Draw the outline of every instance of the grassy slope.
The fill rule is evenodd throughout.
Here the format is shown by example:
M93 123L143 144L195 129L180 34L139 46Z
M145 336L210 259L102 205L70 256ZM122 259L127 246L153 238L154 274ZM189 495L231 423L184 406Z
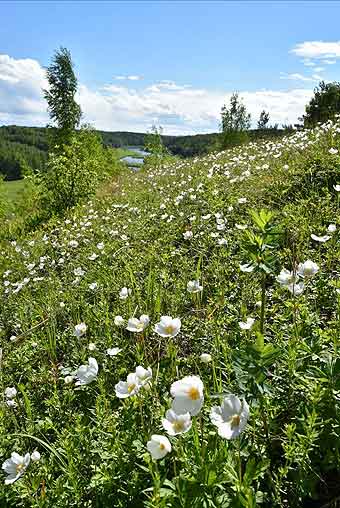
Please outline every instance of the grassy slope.
M8 386L16 386L18 406L15 410L2 405L0 456L4 461L14 449L23 454L37 447L44 458L21 480L11 487L0 486L0 499L5 506L77 507L222 506L255 506L255 497L264 499L263 506L303 506L302 499L322 498L318 505L338 495L339 443L337 400L340 389L335 373L339 332L337 282L339 251L338 232L325 245L311 241L310 233L326 234L328 224L338 221L338 204L333 185L339 181L340 156L328 153L331 146L340 146L336 128L310 134L298 133L277 143L251 144L239 149L136 174L123 175L110 196L79 207L64 221L17 243L2 246L1 270L5 283L1 319L1 341L3 349L1 392ZM145 444L153 433L163 433L161 419L170 404L169 389L173 381L189 374L201 375L206 390L203 418L195 418L195 428L182 438L172 438L173 450L160 465L161 477L174 481L165 485L162 502L155 491L142 491L153 486ZM243 251L245 233L235 225L252 225L247 211L264 207L275 211L274 223L281 233L274 254L274 273L268 276L264 343L275 345L274 355L256 361L258 374L254 375L255 352L248 349L255 342L259 319L260 280L258 275L239 272L239 263L249 261ZM219 438L209 419L209 410L218 400L211 395L228 391L246 397L252 412L241 443L243 481L239 486L237 444ZM302 296L296 300L274 280L281 268L312 258L321 268ZM116 398L114 386L139 364L153 368L154 382L151 391L142 390L138 396L122 401ZM65 383L61 365L73 370L93 355L99 363L99 378L80 391ZM148 313L152 325L139 337L114 325L115 315L129 316ZM160 339L152 329L163 314L182 318L181 332L174 340ZM203 295L194 299L186 290L187 281L198 278L204 285ZM256 317L256 324L249 333L240 330L238 322L248 316ZM74 325L82 321L89 326L86 335L78 340L73 334ZM198 360L202 351L212 353L213 364L204 365ZM122 352L114 359L106 355L107 347L122 347ZM123 285L133 290L126 302L118 297ZM216 216L225 218L225 230L216 230ZM191 241L182 237L186 230L194 232ZM73 271L81 266L85 274L78 278ZM99 285L95 291L88 286L95 281ZM77 240L78 247L70 247L70 240ZM98 254L97 260L88 260L92 253ZM96 345L95 351L89 351L89 342ZM235 485L243 495L235 495ZM227 245L218 244L223 237Z

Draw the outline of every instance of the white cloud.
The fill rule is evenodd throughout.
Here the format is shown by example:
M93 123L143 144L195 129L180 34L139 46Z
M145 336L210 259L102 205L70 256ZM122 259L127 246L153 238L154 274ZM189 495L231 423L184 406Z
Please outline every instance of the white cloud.
M115 78L113 79L117 80L123 80L138 81L143 79L143 77L141 76L135 75L123 76L125 75L121 75L113 77Z
M212 90L179 84L169 80L157 82L137 89L132 87L132 83L106 85L99 89L92 89L80 82L77 99L80 103L84 114L83 121L92 123L97 129L112 130L147 131L153 123L163 125L165 134L188 134L204 132L216 132L219 126L221 106L230 100L232 90ZM5 55L0 55L0 123L24 125L46 125L48 121L45 102L42 95L41 89L47 86L44 70L36 60L26 59L17 60ZM271 90L245 91L240 94L252 116L255 125L262 109L269 111L271 123L295 123L297 119L304 111L304 107L312 95L312 90L295 88L295 89L275 91Z
M307 76L297 73L280 73L280 79L284 79L298 81L308 82L312 82L319 81L323 79L322 77L316 74L311 76ZM323 70L324 69L318 68L319 70ZM318 69L314 69L315 71Z
M320 61L323 63L321 64L330 65L336 64L336 60L325 59L325 60Z
M291 51L293 53L301 57L318 59L323 58L340 58L340 41L335 42L313 41L306 41L296 45Z

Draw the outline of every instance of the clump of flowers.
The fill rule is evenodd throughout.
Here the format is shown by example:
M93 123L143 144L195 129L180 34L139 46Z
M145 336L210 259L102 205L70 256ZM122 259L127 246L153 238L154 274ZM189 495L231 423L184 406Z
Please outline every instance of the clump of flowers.
M149 321L149 317L150 316L142 314L139 319L135 317L130 318L128 321L126 329L129 331L136 333L140 333L144 331L144 329L148 326L150 319Z
M76 373L76 376L77 380L75 384L78 386L86 385L90 383L96 379L98 372L98 364L95 358L90 357L88 360L88 364L86 365L81 365L78 369Z

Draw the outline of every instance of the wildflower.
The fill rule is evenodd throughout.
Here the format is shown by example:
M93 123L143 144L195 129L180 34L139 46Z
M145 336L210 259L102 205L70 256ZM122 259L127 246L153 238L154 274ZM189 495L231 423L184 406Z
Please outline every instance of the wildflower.
M252 264L240 264L240 271L244 272L245 273L249 273L254 271L255 266Z
M190 413L188 412L184 414L178 415L171 409L166 412L165 416L162 420L163 427L168 434L172 436L185 433L190 430L192 424L191 419Z
M238 199L238 204L243 204L247 202L247 198L243 197Z
M179 333L181 326L181 320L178 318L174 318L174 319L170 316L161 316L160 322L156 324L155 329L156 333L163 337L174 337Z
M289 271L284 268L283 268L280 273L276 278L277 281L282 285L286 286L293 283L297 281L299 277L295 274L294 273Z
M86 332L87 328L87 326L85 323L82 323L75 325L74 330L74 335L79 338L83 336Z
M24 456L20 456L17 452L12 452L11 457L5 461L2 465L2 469L4 470L7 475L5 482L6 485L14 483L17 480L23 475L30 462L30 454L28 453Z
M98 364L95 358L90 357L88 360L88 365L81 365L78 369L76 374L76 378L79 380L76 382L76 386L80 386L89 384L90 383L96 379L98 372Z
M77 267L79 268L74 269L74 275L78 277L78 276L82 276L86 273L85 272L81 267Z
M124 287L120 290L119 297L122 301L123 300L127 299L128 297L131 293L131 289L126 288L128 287Z
M228 439L233 439L239 436L245 428L249 415L249 407L245 399L240 400L237 396L230 394L229 396L225 397L221 405L212 407L210 414L210 418L213 425L217 426L218 434L222 437Z
M305 261L307 262L301 263L299 264L298 269L298 274L303 277L308 278L314 276L319 270L319 269L318 265L310 260Z
M97 244L98 251L99 250L103 250L104 248L104 243L101 242Z
M59 302L59 304L60 308L64 308L65 307L65 303L63 302Z
M212 360L212 358L210 354L206 353L202 353L200 356L200 358L201 362L206 364L211 362Z
M177 414L182 414L189 412L193 416L197 415L200 411L204 401L203 388L203 384L200 378L196 376L187 376L177 381L172 384L170 390L171 395L174 399L172 403L172 409Z
M255 319L250 317L244 322L239 322L239 325L242 330L250 330L252 327L255 321Z
M297 282L299 283L294 282L294 283L287 285L287 288L293 295L298 296L302 294L305 288L305 286L303 282Z
M152 378L152 370L149 366L146 370L143 366L138 366L135 371L135 374L137 378L139 386L145 386Z
M331 148L327 151L331 154L334 155L338 154L338 150L335 148Z
M32 462L36 462L40 460L41 456L39 452L36 449L30 456L30 457L32 461Z
M129 319L128 322L126 329L129 331L136 333L140 333L144 331L144 329L148 326L149 322L149 316L147 315L141 315L139 319L134 317Z
M314 234L311 234L311 238L316 241L321 243L325 243L327 241L332 237L328 236L330 235L318 236Z
M116 326L120 326L124 325L125 320L124 320L122 316L118 315L116 317L115 315L114 323Z
M188 230L189 231L185 231L183 234L183 238L186 240L189 240L190 239L194 236L193 235L192 231Z
M98 288L98 284L95 282L90 284L89 285L89 289L92 290L96 290Z
M333 187L336 192L340 192L340 184L337 184L333 185Z
M64 379L65 384L71 384L74 380L74 376L72 375L67 375Z
M96 254L95 253L91 254L88 258L89 260L93 261L97 258L100 257Z
M167 437L159 435L152 435L150 440L149 440L147 444L147 448L151 455L153 459L158 460L164 458L167 453L171 452L171 444Z
M202 291L203 290L203 286L200 285L199 280L192 280L194 281L189 281L187 284L187 291L191 293L197 293Z
M15 387L7 387L4 392L7 399L11 399L15 398L17 394L17 389L16 391Z
M134 395L138 393L140 386L138 378L136 374L137 373L130 373L127 377L127 381L119 381L115 386L116 396L119 398L126 398Z
M107 355L111 356L115 356L121 352L123 350L117 347L114 348L108 348L106 351Z
M92 351L96 350L96 344L91 342L91 343L88 344L88 348L91 352Z
M327 229L328 232L333 233L337 230L335 229L337 229L335 224L329 224L329 225Z

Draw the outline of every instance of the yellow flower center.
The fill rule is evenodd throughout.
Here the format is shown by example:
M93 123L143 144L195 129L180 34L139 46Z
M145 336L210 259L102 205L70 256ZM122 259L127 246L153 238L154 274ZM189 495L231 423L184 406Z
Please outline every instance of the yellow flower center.
M164 450L165 449L165 445L162 443L160 443L159 446L160 450Z
M175 421L173 424L174 431L176 432L180 432L184 429L184 425L182 421Z
M135 389L136 385L135 384L131 384L129 385L128 386L128 392L130 393Z
M174 330L174 327L171 325L169 325L164 328L164 329L167 334L172 334Z
M198 400L200 398L200 394L198 388L194 387L191 387L188 391L188 395L191 400Z
M19 473L21 472L24 467L24 465L22 464L17 464L16 467L16 472Z
M239 426L240 424L240 415L236 414L237 415L233 415L231 421L231 428L233 429Z

